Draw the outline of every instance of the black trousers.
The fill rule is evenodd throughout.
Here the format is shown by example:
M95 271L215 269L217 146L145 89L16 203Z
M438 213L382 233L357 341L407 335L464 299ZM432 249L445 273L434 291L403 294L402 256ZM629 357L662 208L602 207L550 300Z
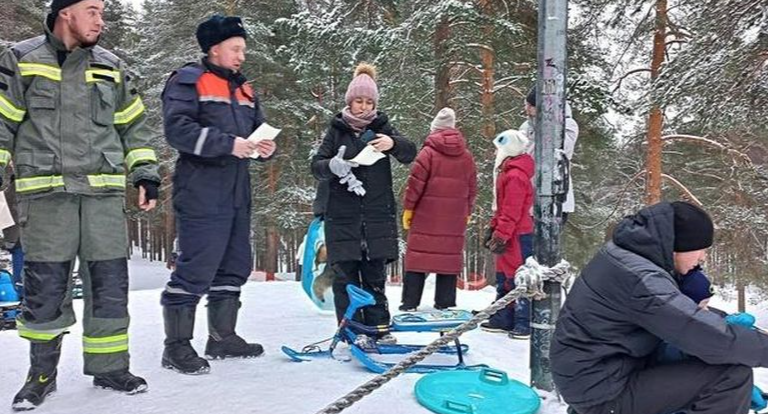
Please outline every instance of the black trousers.
M653 414L685 412L691 414L745 414L749 411L753 381L753 373L750 367L738 365L710 365L694 359L676 363L658 366L640 371L631 376L624 391L613 401L587 408L573 407L580 414Z
M334 302L337 319L340 322L350 302L346 289L347 284L351 284L361 288L372 295L376 301L375 305L365 307L356 315L355 319L369 326L380 327L384 333L390 324L390 315L387 299L385 295L386 277L385 260L370 260L364 259L360 261L347 261L335 263L332 267L335 273L333 285Z
M406 272L403 284L402 299L402 305L407 308L417 308L420 304L427 274L419 272ZM439 274L436 277L436 288L434 302L435 308L439 309L443 309L456 306L456 295L457 275Z

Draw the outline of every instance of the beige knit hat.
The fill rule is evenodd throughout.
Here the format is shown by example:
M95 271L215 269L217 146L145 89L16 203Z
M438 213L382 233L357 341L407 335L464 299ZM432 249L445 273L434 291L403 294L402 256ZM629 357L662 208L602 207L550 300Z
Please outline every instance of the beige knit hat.
M445 107L441 109L436 116L432 122L430 128L432 132L443 129L451 129L455 128L455 113L453 109Z

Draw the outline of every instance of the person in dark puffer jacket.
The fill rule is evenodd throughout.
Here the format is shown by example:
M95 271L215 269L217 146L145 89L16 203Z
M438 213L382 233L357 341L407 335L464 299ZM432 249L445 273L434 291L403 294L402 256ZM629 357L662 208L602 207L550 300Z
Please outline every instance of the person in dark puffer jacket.
M768 336L743 326L727 324L721 316L702 309L680 290L674 275L684 275L701 263L713 241L714 227L710 217L701 209L686 202L664 202L641 210L619 223L610 242L600 249L575 281L559 316L550 350L551 368L556 386L571 410L579 414L623 413L642 414L672 413L682 410L705 414L748 413L752 387L752 367L768 366ZM668 342L694 358L664 365L656 365L656 352L661 342Z
M378 328L380 340L393 341L388 331L390 316L385 290L386 278L385 265L399 258L395 200L393 190L390 156L404 164L412 162L416 155L416 146L391 126L387 115L378 109L379 92L375 81L376 73L374 66L362 63L355 69L355 75L347 90L345 98L347 106L334 117L317 153L312 159L311 169L316 179L328 180L329 190L324 210L326 244L328 252L328 263L335 272L333 287L336 318L340 322L350 301L345 287L350 284L360 287L375 296L376 304L365 308L355 318L362 322ZM360 166L350 161L369 145L386 156L369 166Z

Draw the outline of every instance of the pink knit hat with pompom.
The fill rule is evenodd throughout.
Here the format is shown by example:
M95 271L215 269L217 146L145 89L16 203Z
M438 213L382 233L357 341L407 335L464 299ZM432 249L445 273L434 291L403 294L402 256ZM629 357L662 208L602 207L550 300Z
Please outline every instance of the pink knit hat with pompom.
M373 99L374 106L378 106L379 97L379 93L377 85L375 81L376 77L376 71L375 67L366 63L361 63L356 68L353 80L350 83L345 95L345 101L347 105L350 105L353 100L359 97Z

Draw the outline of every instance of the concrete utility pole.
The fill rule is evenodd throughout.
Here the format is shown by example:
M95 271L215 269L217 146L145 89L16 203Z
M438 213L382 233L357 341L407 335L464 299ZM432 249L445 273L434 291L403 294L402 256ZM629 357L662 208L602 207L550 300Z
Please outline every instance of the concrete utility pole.
M538 43L537 112L535 131L536 188L534 249L537 261L545 266L554 267L561 259L560 242L563 198L568 180L560 163L561 156L558 150L563 148L565 128L565 98L567 52L566 48L567 32L567 0L539 0ZM533 301L531 348L531 386L546 391L554 391L554 385L551 374L549 353L551 340L561 305L561 283L546 282L544 288L547 298L540 301Z

